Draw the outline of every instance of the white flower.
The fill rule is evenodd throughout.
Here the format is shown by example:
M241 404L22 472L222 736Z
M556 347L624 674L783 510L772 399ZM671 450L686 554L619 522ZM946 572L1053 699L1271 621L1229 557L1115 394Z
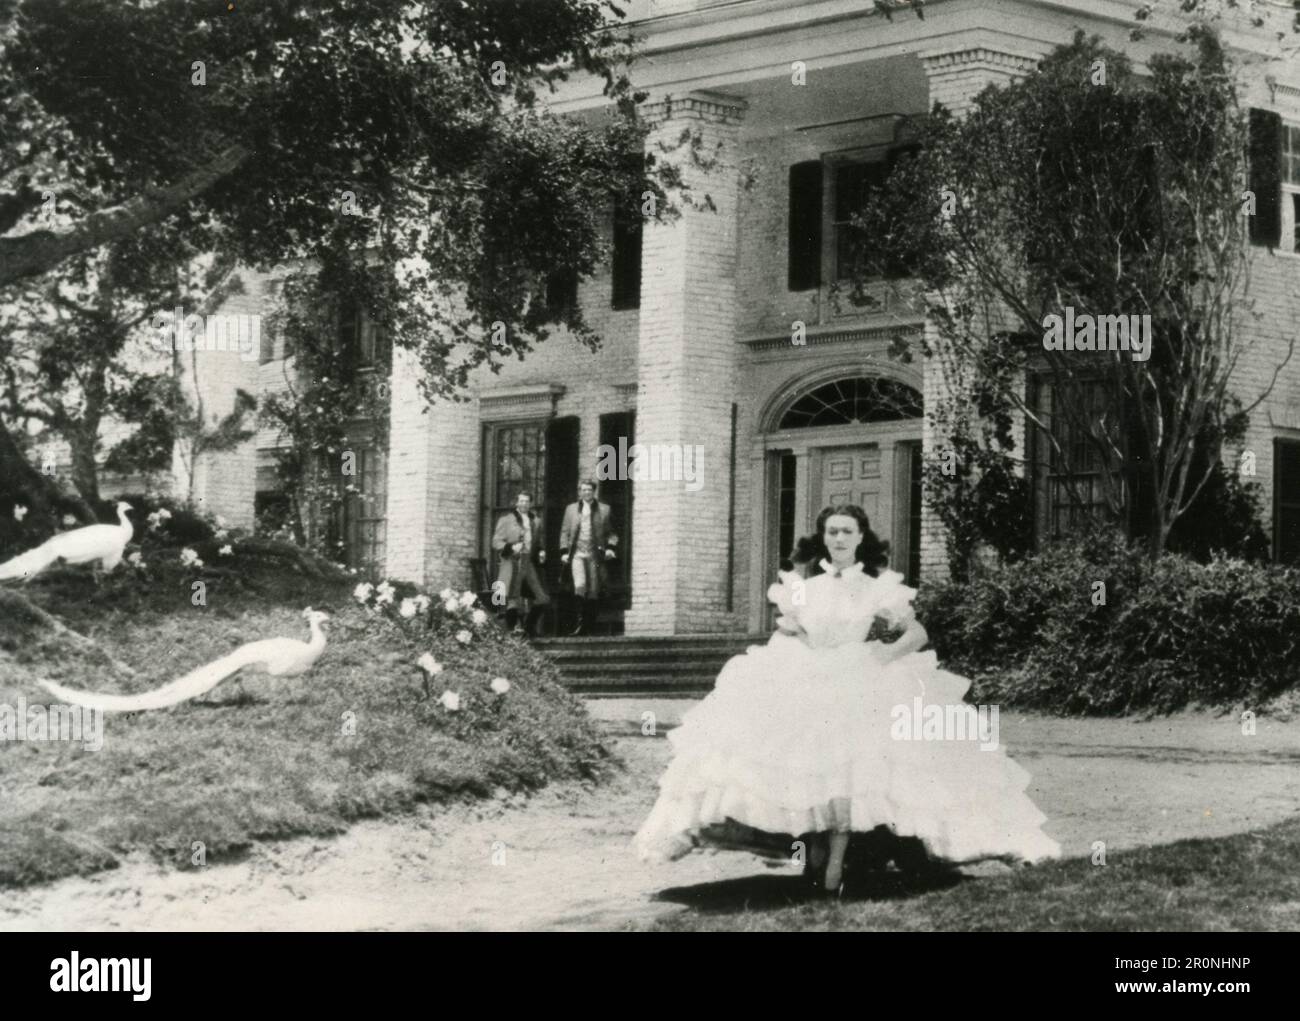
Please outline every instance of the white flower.
M228 530L223 528L215 532L214 537L217 541L225 541L228 537Z
M491 690L498 695L502 695L509 691L511 686L509 680L503 677L495 677L490 683Z
M180 560L182 566L195 566L202 567L202 562L194 549L187 547L181 551Z
M472 639L472 633L467 629L461 629L456 633L455 637L457 641L463 644L469 644Z
M458 711L460 708L460 698L459 693L448 690L443 693L439 700L442 705L449 711Z
M453 598L444 601L443 606L445 611L450 614L455 614L460 608L459 603Z
M423 614L428 610L431 601L425 594L419 594L413 598L417 612Z
M218 550L218 554L222 556L228 556L233 554L233 550L231 545L228 544L223 546Z
M21 505L15 505L13 509L13 516L16 521L21 522L28 512L28 507Z
M439 598L444 600L455 599L455 592L449 587L443 589L439 594Z
M225 529L227 523L221 515L217 515L215 518L215 523L219 529Z
M396 592L390 582L384 581L376 588L376 603L380 605L391 603Z
M368 600L373 590L373 585L369 583L360 583L355 588L353 592L354 598L363 603Z
M476 626L480 626L487 622L488 618L487 612L480 608L479 609L475 609L472 615L472 621Z
M397 612L408 620L415 616L415 599L402 599L402 605L397 608Z
M62 519L62 523L64 527L71 527L76 524L76 520L75 516L69 513L64 515Z
M459 602L462 607L467 608L473 605L477 598L476 594L470 591L465 591L460 597Z
M427 672L431 676L436 675L442 672L443 668L442 664L438 663L431 653L426 653L422 655L418 661L418 665Z
M127 562L137 569L143 569L146 565L140 552L136 551L131 554L127 558Z

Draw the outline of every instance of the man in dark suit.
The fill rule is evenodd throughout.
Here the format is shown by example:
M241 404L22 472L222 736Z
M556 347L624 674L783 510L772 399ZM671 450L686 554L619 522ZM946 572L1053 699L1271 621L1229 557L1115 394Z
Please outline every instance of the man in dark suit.
M560 535L561 561L571 572L574 593L581 608L578 623L573 635L590 633L596 622L598 602L606 586L604 564L615 557L614 547L618 541L611 529L609 506L595 499L596 485L588 479L580 484L578 501L568 506L564 513Z
M543 585L537 568L545 562L544 538L540 517L531 510L531 494L519 493L514 510L498 519L491 544L499 557L498 581L505 590L507 600L506 627L519 630L519 611L525 602L525 587L533 597L523 629L532 635L536 617L550 601Z

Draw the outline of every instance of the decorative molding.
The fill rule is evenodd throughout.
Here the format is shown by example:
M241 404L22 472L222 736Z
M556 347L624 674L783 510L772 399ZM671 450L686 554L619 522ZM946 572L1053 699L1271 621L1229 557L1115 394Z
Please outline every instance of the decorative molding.
M566 391L565 385L546 383L501 388L479 393L480 420L497 420L515 417L554 415L557 401Z
M631 408L635 407L640 387L639 381L629 382L614 384L614 389L623 401L626 407Z
M1040 57L998 49L988 46L971 46L960 49L924 53L920 55L923 66L928 76L933 76L967 70L995 70L1010 74L1025 75L1032 73L1039 67Z
M875 340L887 340L898 335L919 335L923 333L925 324L924 316L919 316L913 321L865 326L833 326L811 327L805 332L806 347L852 343ZM774 337L769 334L740 339L739 343L756 352L776 350L784 348L795 348L788 332Z
M693 119L738 124L743 120L748 104L743 100L735 97L697 93L693 93L678 97L669 95L662 100L647 104L641 108L640 114L650 125L656 125L670 119Z

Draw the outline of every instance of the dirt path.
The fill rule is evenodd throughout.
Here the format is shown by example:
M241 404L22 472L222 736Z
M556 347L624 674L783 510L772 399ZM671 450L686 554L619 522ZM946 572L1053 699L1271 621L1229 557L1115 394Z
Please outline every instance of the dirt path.
M654 898L664 888L684 888L767 871L775 866L744 853L696 854L670 866L644 867L628 849L630 838L654 800L654 782L667 760L668 744L661 737L691 702L617 699L589 702L628 769L598 789L563 786L528 800L504 797L481 806L358 825L337 839L301 839L260 846L238 863L211 862L202 872L177 872L137 859L112 872L6 894L0 904L0 930L589 929L625 928L684 907ZM1030 793L1051 819L1048 830L1071 856L1086 854L1098 839L1112 856L1127 847L1197 836L1218 836L1262 826L1300 811L1300 722L1259 721L1257 735L1245 737L1233 718L1188 714L1153 722L1057 720L1006 714L1001 719L1001 740L1035 777ZM659 737L641 737L640 720L647 709L657 714Z

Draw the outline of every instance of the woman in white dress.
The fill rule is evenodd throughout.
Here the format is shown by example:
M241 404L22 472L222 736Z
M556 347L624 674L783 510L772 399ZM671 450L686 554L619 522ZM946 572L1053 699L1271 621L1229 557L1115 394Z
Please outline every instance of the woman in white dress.
M897 836L918 839L930 857L952 863L995 857L1030 862L1059 855L1059 846L1040 830L1045 818L1025 793L1030 775L984 736L914 726L910 717L919 711L930 721L974 716L975 708L962 703L970 681L940 669L910 605L915 594L895 571L884 570L885 550L860 507L844 504L821 511L815 535L801 543L816 553L809 579L785 570L767 592L782 614L771 640L727 661L712 692L668 736L675 755L660 781L659 799L634 840L643 859L671 860L708 841L735 847L734 832L758 830L790 849L797 838L829 835L823 887L839 890L850 834L886 828ZM903 634L893 643L865 640L877 618Z

